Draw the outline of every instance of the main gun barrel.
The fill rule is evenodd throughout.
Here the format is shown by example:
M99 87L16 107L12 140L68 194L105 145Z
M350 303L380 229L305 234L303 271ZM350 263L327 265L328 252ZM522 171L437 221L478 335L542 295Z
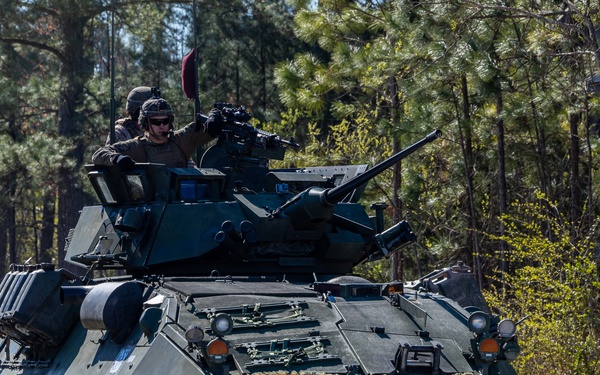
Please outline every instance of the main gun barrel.
M328 220L333 216L333 210L335 205L343 200L351 191L364 184L388 168L426 144L436 139L441 136L441 131L435 130L429 134L424 138L380 163L363 173L336 187L329 189L323 189L319 187L312 187L298 194L271 212L271 217L278 217L282 212L291 217L295 227L305 227L318 224Z
M426 144L440 137L442 133L440 130L435 130L426 136L426 137L378 164L365 172L351 179L342 185L340 185L324 192L324 197L325 201L331 204L339 203L343 198L353 190L367 182L391 166L395 164L412 153Z

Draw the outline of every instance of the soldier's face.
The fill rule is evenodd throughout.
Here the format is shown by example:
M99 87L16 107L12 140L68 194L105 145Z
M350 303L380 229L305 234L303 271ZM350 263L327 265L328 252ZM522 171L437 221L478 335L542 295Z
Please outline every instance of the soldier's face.
M148 119L149 125L149 137L152 142L157 143L162 143L166 142L169 133L170 125L170 118L167 116L153 116Z

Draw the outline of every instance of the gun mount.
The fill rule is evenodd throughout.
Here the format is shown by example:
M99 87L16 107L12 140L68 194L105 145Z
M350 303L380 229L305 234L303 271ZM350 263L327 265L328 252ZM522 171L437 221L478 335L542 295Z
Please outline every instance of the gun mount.
M209 148L203 155L199 164L201 168L215 168L226 174L225 191L230 193L235 189L245 189L260 191L264 186L264 179L269 172L268 165L269 160L283 160L288 147L296 149L301 146L292 140L286 140L275 134L258 129L248 123L252 116L246 110L244 106L236 107L226 103L215 103L214 107L221 110L224 120L223 129L216 144ZM199 113L198 118L205 121L207 117ZM232 197L229 193L226 198L231 199Z

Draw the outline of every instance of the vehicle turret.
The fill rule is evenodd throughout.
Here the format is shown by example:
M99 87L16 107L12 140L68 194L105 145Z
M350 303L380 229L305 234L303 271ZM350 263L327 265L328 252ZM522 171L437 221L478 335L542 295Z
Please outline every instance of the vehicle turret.
M215 270L223 274L239 274L273 272L311 275L314 271L334 275L351 273L354 266L362 261L389 255L391 240L399 247L415 239L407 222L400 223L385 234L379 235L374 221L357 202L350 199L355 191L389 167L439 136L439 131L434 131L421 140L368 170L338 183L328 182L333 187L312 186L297 194L281 187L256 189L231 188L228 167L190 169L167 168L151 164L138 164L134 170L123 171L116 167L87 166L90 179L103 205L85 208L82 214L85 218L75 230L70 240L66 260L96 268L120 268L131 274L201 274ZM255 134L249 124L243 124L242 132ZM256 139L251 139L251 148L243 147L252 153L257 144ZM245 182L237 180L237 186L246 186ZM269 142L275 148L282 142ZM307 172L297 172L298 177ZM238 151L236 157L243 158ZM236 145L243 143L236 139Z

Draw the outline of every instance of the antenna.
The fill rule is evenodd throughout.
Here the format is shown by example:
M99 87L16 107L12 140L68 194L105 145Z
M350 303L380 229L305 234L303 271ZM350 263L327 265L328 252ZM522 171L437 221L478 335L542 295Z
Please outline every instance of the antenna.
M195 85L195 115L201 112L199 97L198 60L197 36L198 29L197 28L196 2L195 0L193 2L193 11L194 33L194 63Z
M109 112L110 110L110 144L113 144L115 140L115 117L116 119L115 111L114 74L114 58L115 30L115 0L112 0L111 9L111 36L110 59L110 63L109 72L111 80L111 94Z
M196 2L196 0L193 0L193 11L194 33L194 65L195 87L195 111L194 118L201 112L199 96L198 61L197 35L198 28L197 27ZM196 148L196 159L199 164L203 153L201 148Z
M196 1L194 0L192 4L194 31L194 48L183 58L182 63L181 80L182 78L182 88L187 98L190 99L194 98L194 110L195 112L193 118L196 119L197 115L201 113L199 97L198 74L198 59L197 36L198 30L197 26L196 7ZM196 151L196 157L198 162L200 161L203 150L199 146Z

